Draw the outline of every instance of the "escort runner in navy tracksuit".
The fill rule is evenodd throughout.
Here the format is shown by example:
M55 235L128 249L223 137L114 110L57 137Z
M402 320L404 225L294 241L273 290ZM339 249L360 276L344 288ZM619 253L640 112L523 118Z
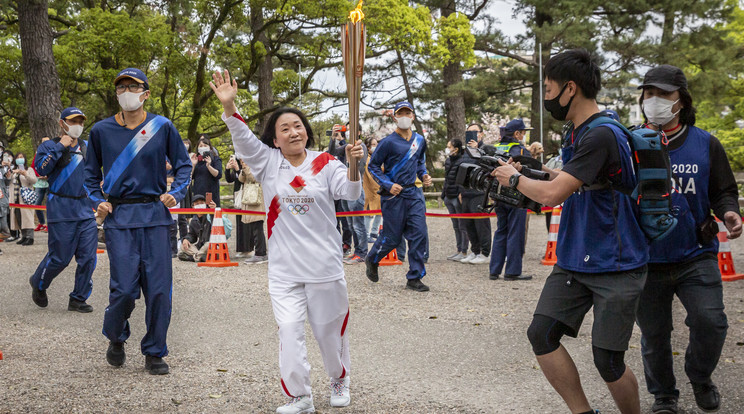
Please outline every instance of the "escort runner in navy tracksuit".
M635 203L622 191L632 191L636 183L627 135L614 124L604 124L588 130L588 126L594 119L606 115L598 109L596 97L601 87L601 73L594 59L585 49L574 49L553 56L545 67L545 107L555 119L572 121L564 137L562 153L564 167L560 172L542 168L550 174L550 181L533 180L521 176L512 165L502 165L493 172L502 185L509 185L539 203L554 206L564 202L556 250L557 263L545 283L527 334L543 373L573 413L594 413L582 388L576 364L561 343L563 335L576 337L586 313L593 308L594 316L591 337L594 364L605 383L621 413L640 413L640 406L637 379L623 361L635 323L635 313L646 278L648 255L648 242L636 216Z
M642 333L641 342L647 389L656 398L651 410L655 413L677 412L679 395L674 374L671 338L673 328L672 303L676 294L688 314L684 322L689 328L689 341L685 355L684 370L691 384L697 405L704 411L716 411L720 406L720 396L711 378L720 357L726 336L728 324L724 308L721 276L718 264L718 226L711 215L711 210L723 221L731 239L738 237L742 231L736 182L721 142L708 132L695 127L695 110L684 73L679 68L669 65L662 65L652 69L644 76L642 105L646 119L656 128L661 125L667 135L675 189L672 199L678 223L669 236L651 244L648 275L637 313L637 321Z
M59 123L66 134L62 138L42 142L37 151L34 168L42 176L47 176L50 187L47 203L48 231L48 252L31 278L32 298L38 306L46 307L48 303L46 291L54 279L66 268L74 255L77 263L74 288L70 295L68 310L84 313L92 312L93 308L86 302L92 290L91 278L96 266L97 228L94 217L93 206L85 191L84 160L86 156L85 144L80 138L86 117L80 109L73 107L63 109Z
M173 206L184 197L190 179L191 163L179 134L170 120L144 111L141 106L150 95L146 76L138 69L124 69L115 80L117 96L123 112L94 124L90 134L88 156L86 163L86 185L100 215L105 215L104 227L111 270L109 304L104 317L103 334L111 341L106 358L111 365L120 366L125 362L123 343L130 336L129 319L141 290L145 299L147 332L141 343L141 351L146 357L146 369L152 374L168 374L168 365L161 359L168 354L166 337L171 315L172 273L171 253L169 247L169 227L173 222L168 207ZM174 173L174 180L167 194L166 159L170 160ZM103 193L108 194L108 202L104 198Z
M506 262L504 280L531 280L532 276L522 274L522 260L525 250L526 237L527 209L514 207L498 203L494 210L497 216L497 229L494 235L490 260L489 271L491 280L498 280ZM514 119L507 124L504 129L505 134L496 148L507 153L511 156L526 156L531 157L530 153L520 142L525 136L525 132L528 128L521 119Z
M368 165L368 170L381 187L381 207L383 219L383 232L368 253L366 261L368 278L374 282L378 281L377 264L391 251L399 246L404 236L409 243L409 266L407 288L418 291L426 291L430 289L420 281L426 275L424 260L428 235L425 217L425 202L422 191L415 187L415 180L419 177L426 186L431 185L431 179L427 172L425 164L426 141L424 137L410 129L414 116L413 109L410 103L404 101L396 104L394 110L396 125L396 131L380 141Z

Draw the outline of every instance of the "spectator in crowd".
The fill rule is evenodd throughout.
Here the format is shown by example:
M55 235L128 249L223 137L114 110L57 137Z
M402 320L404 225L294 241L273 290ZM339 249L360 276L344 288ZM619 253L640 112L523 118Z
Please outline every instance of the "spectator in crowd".
M185 238L188 231L188 223L191 217L191 214L179 214L177 219L178 233L178 238L179 242ZM186 192L184 198L180 201L178 206L181 208L190 208L192 204L191 199L193 182L190 181ZM191 154L190 150L191 144L187 137L182 140L189 158L191 158ZM193 162L192 165L192 173L190 177L193 173Z
M237 82L231 80L226 70L224 76L216 72L210 85L224 108L222 118L230 130L237 157L247 163L256 179L263 184L264 199L269 204L267 218L269 253L269 289L280 340L280 366L282 391L292 400L277 409L280 414L314 413L309 364L306 359L305 322L307 317L319 346L327 373L331 378L331 407L342 407L350 404L349 378L350 360L347 326L349 311L348 295L340 251L340 236L334 231L335 219L334 199L358 199L361 193L361 175L352 176L343 163L326 153L311 151L314 139L309 122L298 109L281 108L272 113L260 141L250 130L237 111L234 101L237 94ZM347 156L353 163L362 158L361 141L353 146L346 146Z
M222 161L217 154L208 137L204 134L198 139L197 152L190 155L193 167L192 176L192 193L205 195L210 192L218 208L220 206L220 186L219 181L222 176Z
M37 179L35 172L29 167L24 153L20 152L15 155L14 165L12 170L7 172L9 176L10 180L9 192L11 196L10 200L10 204L16 204L29 205L22 195L24 188L34 192L33 185ZM11 220L9 229L19 231L21 236L15 243L26 246L34 244L34 214L32 209L11 208L10 214Z
M37 176L37 181L34 185L36 196L36 205L40 206L43 205L48 192L49 185L47 181L47 177L39 174L35 167L36 154L35 154L31 164L32 168ZM38 224L34 231L47 231L48 229L46 225L45 210L37 210L36 212ZM44 137L40 140L42 144L51 139L48 137Z
M122 112L96 123L90 131L85 169L88 194L93 201L100 219L104 220L105 237L111 270L109 304L104 314L103 333L110 342L105 358L111 366L122 366L126 359L124 343L130 336L129 318L141 293L145 299L147 332L141 342L141 351L145 358L145 369L152 375L169 374L169 366L163 359L168 353L166 338L172 311L172 255L165 247L169 242L169 230L173 220L168 208L176 205L183 197L189 183L191 166L181 138L172 122L164 117L145 112L143 108L144 103L150 96L149 81L140 69L128 68L119 72L112 85ZM167 188L166 159L172 165L175 179L169 192ZM104 193L109 195L104 201Z
M737 185L723 146L719 140L710 133L695 126L696 112L684 73L680 68L663 64L648 71L641 86L642 92L639 102L649 127L664 130L669 142L669 151L676 191L672 192L673 207L678 213L678 223L666 238L651 242L648 274L637 312L637 322L641 330L641 345L647 389L656 398L651 410L655 413L677 413L679 392L676 386L671 339L673 327L673 299L677 296L687 313L685 321L690 330L684 368L691 385L698 408L706 412L718 411L721 403L720 395L711 377L719 361L726 337L728 325L724 309L722 284L718 261L718 225L711 215L711 211L724 223L729 239L736 239L743 233L739 210Z
M497 216L497 229L494 235L492 253L489 266L490 280L497 280L505 266L504 280L508 281L523 280L532 280L532 275L522 275L522 258L525 252L527 217L527 209L514 207L498 203L494 210ZM496 149L508 153L510 157L531 157L530 152L521 144L526 134L527 127L521 119L515 119L506 124L500 143L496 145Z
M368 154L364 170L363 179L363 190L365 197L364 210L380 210L381 208L379 191L380 187L374 179L368 169L369 162L378 144L378 140L374 137L370 137L365 140L365 144L368 149ZM381 221L381 215L365 216L365 227L369 230L368 239L368 243L374 243L378 236L379 228Z
M7 149L3 149L0 159L0 184L5 188L5 200L8 211L0 219L2 219L4 223L0 228L3 228L10 232L5 241L12 241L18 239L18 232L16 231L9 230L10 224L10 212L8 204L11 197L9 190L11 174L13 164L15 156L14 156L13 152Z
M193 215L189 223L189 229L186 237L182 240L180 249L177 255L178 259L183 261L200 262L204 262L206 258L212 226L207 214L197 214ZM192 208L197 209L214 209L217 204L213 201L207 206L204 195L197 194L192 197Z
M480 219L463 219L460 223L464 222L471 248L471 253L459 261L463 263L480 264L489 262L488 256L491 250L491 225L489 217ZM461 188L459 199L462 207L462 213L481 213L480 207L486 196L484 192L472 189ZM483 139L483 130L480 125L473 123L466 130L478 132L478 141L470 141L466 144L472 148L481 148L484 146ZM461 162L470 163L476 162L465 153Z
M236 209L244 209L242 202L242 192L244 185L239 179L239 175L242 171L243 166L236 159L234 155L231 155L225 167L225 178L228 183L233 183L233 204ZM253 249L249 248L248 223L241 222L242 215L237 215L236 218L236 253L235 257L241 258L248 257Z
M344 264L359 264L364 263L368 250L368 244L367 239L368 233L365 224L365 217L361 216L351 216L346 217L347 223L352 227L354 248L352 255L344 258ZM339 154L344 156L336 157L348 167L348 163L345 156L345 151L346 143L340 144L336 147L335 143L343 141L341 134L341 126L335 125L332 131L332 138L329 148L329 152ZM358 200L351 201L341 200L343 211L360 211L364 209L365 194L363 190ZM368 156L366 145L363 144L363 157L358 167L361 172L366 170L366 160Z
M495 169L494 174L501 185L507 185L539 203L553 206L565 201L556 246L557 263L545 283L527 334L543 374L573 413L594 413L583 390L576 364L561 343L563 335L577 336L585 314L593 307L592 350L594 363L621 413L640 413L638 383L631 369L626 366L624 360L635 322L635 313L646 278L648 255L647 239L636 217L633 200L618 188L631 192L635 180L627 134L608 123L591 129L586 128L593 120L603 116L598 107L596 97L601 87L600 70L593 57L585 49L574 49L553 56L545 66L545 108L558 121L570 120L572 124L563 139L564 168L559 172L549 171L550 181L533 180L520 175L513 164L505 164Z
M459 139L452 139L447 144L445 151L446 156L445 165L445 179L441 196L450 214L461 214L462 212L459 196L461 192L461 186L456 184L457 171L463 159L463 142ZM459 261L466 257L469 243L468 234L463 219L457 218L451 218L452 223L455 234L456 248L456 253L448 257L447 260Z
M344 150L346 143L346 132L347 125L343 125L335 124L331 132L331 138L329 142L329 147L327 152L335 157L344 164L346 165L346 160ZM353 229L351 218L343 217L337 217L337 229L342 233L343 253L344 260L354 255L352 248L353 240L355 236ZM348 211L347 205L341 200L335 200L336 213Z
M409 244L409 267L406 288L420 292L430 291L421 279L426 275L425 262L428 235L425 217L426 208L423 192L415 186L415 182L418 177L426 186L431 186L432 182L425 165L426 142L423 136L414 132L411 128L415 115L412 105L405 100L395 105L393 114L397 129L379 143L369 165L369 170L382 189L381 202L383 218L386 224L383 228L383 233L374 244L370 251L366 261L367 270L366 275L373 282L378 282L379 278L378 270L379 262L391 251L399 246L404 236Z
M3 177L0 175L0 241L10 238L10 234L9 229L7 221L7 217L9 214L9 198L8 188ZM2 250L0 250L0 255L2 254Z
M178 215L171 213L171 217L173 221L169 227L170 246L172 258L176 258L179 249L178 242L179 244L178 233ZM174 171L170 163L166 158L166 175L167 191L170 191L172 185L175 180ZM177 205L168 208L172 210L180 207Z
M248 241L248 250L254 251L254 255L243 261L247 264L255 264L264 263L268 261L266 240L263 228L265 216L246 215L241 218L243 222L247 227L247 232L246 237ZM250 168L241 160L242 168L238 178L243 184L243 208L249 210L262 212L266 210L264 200L262 187L251 172Z
M77 265L73 292L69 293L68 311L88 313L93 311L93 307L86 302L92 291L92 276L96 266L97 228L91 201L87 196L85 185L84 159L87 155L86 145L80 138L86 118L80 109L73 107L67 107L61 113L59 124L63 132L62 136L53 140L47 140L39 146L35 159L35 171L44 176L49 176L49 199L47 204L49 228L48 251L31 277L32 299L37 306L44 307L48 305L47 290L53 281L68 265L74 255Z

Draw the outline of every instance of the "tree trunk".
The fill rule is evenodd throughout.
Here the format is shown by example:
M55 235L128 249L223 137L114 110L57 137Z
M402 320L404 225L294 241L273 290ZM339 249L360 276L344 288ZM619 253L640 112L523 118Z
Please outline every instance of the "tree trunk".
M258 98L259 111L264 114L258 121L256 127L257 131L262 132L266 125L271 115L268 111L274 104L273 90L271 84L273 76L272 54L269 49L269 42L264 27L263 8L257 6L254 8L255 1L251 6L250 24L252 32L256 34L256 40L263 44L266 53L259 63L257 74Z
M22 65L25 76L26 96L29 124L34 148L39 145L43 137L53 137L57 135L59 130L58 119L62 106L60 98L60 86L52 49L53 41L52 29L48 19L48 4L46 0L26 0L19 3L18 11L19 27L22 55Z
M664 13L664 20L662 26L662 35L660 45L658 48L658 63L670 63L668 57L669 53L668 49L668 45L672 44L674 35L674 27L676 22L676 18L674 10L669 10Z
M552 42L546 39L541 39L538 32L538 39L535 43L533 55L533 59L536 64L533 76L534 82L532 86L531 107L531 125L537 133L532 136L532 142L539 142L541 133L550 136L548 127L540 130L540 111L543 104L541 93L541 82L539 78L539 42L542 42L542 64L545 65L550 58ZM549 13L539 10L535 10L535 22L537 27L540 28L546 23L552 23L552 18ZM548 113L544 111L543 116L544 126L549 126L552 119ZM545 140L546 146L549 141Z
M445 98L444 96L446 118L447 134L447 140L458 139L465 141L465 132L466 128L464 100L461 92L456 92L454 87L463 81L462 71L460 69L460 62L450 62L443 67L443 84L445 88ZM451 0L443 4L440 9L442 17L446 17L456 12L455 8L456 6L455 1Z

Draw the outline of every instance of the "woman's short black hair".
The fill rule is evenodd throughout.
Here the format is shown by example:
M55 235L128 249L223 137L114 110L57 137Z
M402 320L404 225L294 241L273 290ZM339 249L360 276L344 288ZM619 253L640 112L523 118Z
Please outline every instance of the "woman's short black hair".
M370 147L373 140L378 141L379 144L379 140L376 138L372 136L373 137L367 137L364 141L364 143L367 147L368 148Z
M462 140L455 138L450 140L450 144L456 149L457 149L458 154L462 154L463 152L463 144Z
M270 117L265 126L261 139L263 143L272 148L276 148L274 141L276 137L276 124L279 118L283 115L289 113L297 115L300 119L307 133L307 138L306 148L311 148L314 144L314 135L310 124L307 118L299 109L288 107L281 107L273 112Z
M586 49L581 48L566 51L553 56L546 64L544 72L547 79L557 82L561 86L572 80L581 89L583 96L589 99L595 99L601 88L601 77L599 67L594 58Z
M696 122L696 109L693 105L693 101L690 92L685 88L678 89L681 103L683 107L680 111L680 116L679 123L685 125L690 126L694 126ZM643 109L643 99L644 101L643 93L641 93L639 99L639 104ZM644 122L648 122L647 116L643 112Z

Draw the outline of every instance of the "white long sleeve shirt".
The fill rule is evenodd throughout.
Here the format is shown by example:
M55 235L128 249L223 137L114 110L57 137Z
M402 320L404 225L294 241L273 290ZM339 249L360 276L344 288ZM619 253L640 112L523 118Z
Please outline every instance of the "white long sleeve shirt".
M268 264L268 275L270 279L302 283L324 283L344 278L342 258L343 254L341 236L337 230L334 201L339 199L354 200L360 198L362 186L361 180L351 182L347 176L347 168L339 161L328 153L306 150L307 156L300 166L294 167L284 157L279 149L269 147L260 141L250 130L237 112L231 116L222 115L222 119L228 127L232 136L236 157L244 161L250 168L256 180L262 184L264 200L267 208Z

